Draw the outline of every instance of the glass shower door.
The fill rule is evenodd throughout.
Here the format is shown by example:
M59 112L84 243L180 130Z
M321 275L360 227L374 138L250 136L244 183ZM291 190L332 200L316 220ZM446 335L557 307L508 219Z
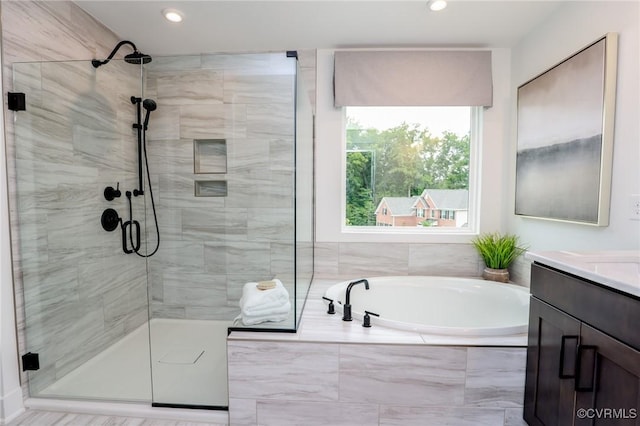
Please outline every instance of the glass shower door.
M15 209L18 226L19 251L13 255L19 266L16 282L24 297L26 352L37 354L40 369L27 371L31 397L51 397L138 401L151 401L148 326L148 299L145 261L136 256L124 254L121 227L119 223L112 233L104 230L100 220L105 209L113 209L125 222L129 214L124 192L136 187L137 173L136 137L132 127L136 112L130 98L141 94L140 67L115 60L97 70L89 61L16 63L13 72L13 91L25 93L26 110L13 112L14 120L17 202ZM120 189L122 196L107 200L104 192L107 187ZM143 220L144 204L138 203L132 207L132 214Z
M287 302L278 313L278 321L264 322L253 327L295 330L295 217L294 204L295 154L295 93L296 61L281 52L260 54L221 54L157 58L145 67L145 94L157 101L158 108L149 126L148 137L149 164L161 233L161 244L157 254L148 259L152 299L151 339L152 355L153 399L155 405L220 408L228 406L226 345L227 329L233 326L242 326L239 304L246 283L279 279L288 293Z

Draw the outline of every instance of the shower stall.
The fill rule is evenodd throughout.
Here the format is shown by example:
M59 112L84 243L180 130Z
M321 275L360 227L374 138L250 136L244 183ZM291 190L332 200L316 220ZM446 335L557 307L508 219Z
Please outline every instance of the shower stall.
M23 288L26 353L23 357L31 397L149 402L156 406L223 408L227 407L226 340L229 328L295 332L313 274L313 116L309 94L294 52L159 57L142 61L112 60L97 68L87 61L15 63L13 70L13 93L24 94L24 107L12 112L15 130L17 223L19 246L16 262ZM244 326L239 306L245 284L279 279L288 295L290 309L285 318Z

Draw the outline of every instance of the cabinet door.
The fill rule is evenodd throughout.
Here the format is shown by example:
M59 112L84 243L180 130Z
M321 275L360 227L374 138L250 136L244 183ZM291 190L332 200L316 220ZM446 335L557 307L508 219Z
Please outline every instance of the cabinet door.
M581 342L579 347L576 383L576 426L590 425L601 425L640 426L640 352L585 324L582 324L581 335Z
M530 303L530 314L524 408L524 419L532 426L563 426L572 425L574 413L574 390L575 364L576 354L580 329L580 322L574 318L533 297Z

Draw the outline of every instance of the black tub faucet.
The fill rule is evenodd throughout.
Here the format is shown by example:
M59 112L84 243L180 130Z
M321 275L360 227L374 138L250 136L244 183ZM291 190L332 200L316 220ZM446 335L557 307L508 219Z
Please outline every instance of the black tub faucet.
M343 316L342 321L352 321L351 309L350 298L350 294L352 287L363 282L366 290L369 290L369 283L365 278L360 280L354 281L349 283L346 290L345 303L343 310Z

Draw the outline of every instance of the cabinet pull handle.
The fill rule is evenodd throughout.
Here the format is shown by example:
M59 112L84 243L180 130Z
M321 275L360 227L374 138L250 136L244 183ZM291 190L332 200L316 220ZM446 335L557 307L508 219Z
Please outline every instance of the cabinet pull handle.
M578 345L578 336L574 335L567 336L562 336L561 341L560 354L559 377L561 379L572 379L576 377L576 352ZM566 344L569 339L576 341L572 346L573 351L568 354ZM565 363L570 365L572 368L570 373L565 372Z
M594 392L595 377L597 358L597 351L598 347L593 345L579 345L577 359L576 372L575 391L580 392ZM583 373L587 374L585 378L583 378ZM584 363L585 357L588 363Z

